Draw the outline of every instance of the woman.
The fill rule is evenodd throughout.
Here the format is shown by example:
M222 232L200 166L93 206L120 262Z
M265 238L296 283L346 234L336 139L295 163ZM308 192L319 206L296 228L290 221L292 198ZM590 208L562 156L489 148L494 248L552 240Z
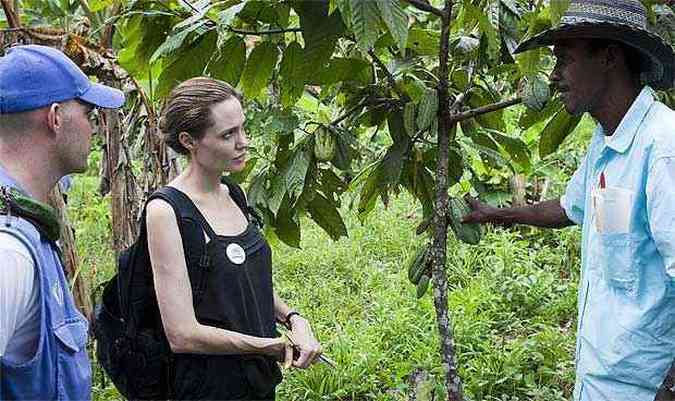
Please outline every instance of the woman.
M275 360L283 360L286 367L306 368L322 353L307 320L287 306L272 290L271 256L269 247L250 218L248 210L235 202L237 185L222 182L223 172L239 172L245 168L248 140L245 133L241 97L232 87L222 81L201 77L183 82L172 91L163 111L160 126L168 146L189 158L187 168L168 185L192 202L203 219L196 226L203 235L208 263L204 290L196 300L189 270L203 258L196 258L181 236L187 229L180 227L174 209L162 199L154 199L148 203L146 214L148 245L162 325L173 354L170 383L174 399L212 399L227 400L274 399L274 388L282 378ZM286 337L275 338L275 320L286 324L291 330L296 353Z

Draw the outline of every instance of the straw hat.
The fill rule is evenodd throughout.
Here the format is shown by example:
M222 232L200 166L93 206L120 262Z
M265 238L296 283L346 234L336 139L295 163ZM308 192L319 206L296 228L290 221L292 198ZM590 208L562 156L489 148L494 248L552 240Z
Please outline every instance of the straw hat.
M522 42L516 49L516 53L540 47L553 45L555 41L574 38L615 40L637 49L644 57L641 63L642 78L643 82L657 89L668 89L673 87L675 76L675 53L670 45L663 40L659 35L650 31L647 25L646 10L639 0L572 0L559 25Z

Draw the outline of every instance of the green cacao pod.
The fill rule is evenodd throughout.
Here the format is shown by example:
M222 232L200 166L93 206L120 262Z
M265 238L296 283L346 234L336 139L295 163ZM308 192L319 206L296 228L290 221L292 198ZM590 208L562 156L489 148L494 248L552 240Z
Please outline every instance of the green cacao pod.
M463 242L474 245L478 244L480 242L482 235L482 227L478 224L464 224L461 222L463 217L471 212L471 208L469 206L463 199L452 197L449 198L449 221L451 228L458 239Z
M425 274L426 275L422 275L418 283L417 284L417 288L416 295L418 299L422 297L426 292L429 286L430 281L431 277Z
M29 220L33 223L52 241L58 240L60 235L60 225L55 210L50 206L32 199L24 195L12 188L2 187L0 190L0 212L8 215L12 214Z
M423 246L415 253L414 257L411 257L408 267L408 277L411 283L417 284L426 269L427 261L427 247Z
M336 139L332 133L327 129L323 127L319 127L315 133L315 137L314 152L316 158L320 161L331 161L335 153L336 147Z

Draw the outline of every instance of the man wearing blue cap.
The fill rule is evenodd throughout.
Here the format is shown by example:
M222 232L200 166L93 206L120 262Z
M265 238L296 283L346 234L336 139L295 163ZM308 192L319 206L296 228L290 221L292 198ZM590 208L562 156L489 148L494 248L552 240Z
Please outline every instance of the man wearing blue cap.
M88 323L75 306L66 281L54 234L59 232L48 225L55 220L41 216L23 217L15 201L21 197L40 206L47 201L48 194L64 175L86 170L92 132L89 116L96 107L120 108L125 96L118 90L92 82L67 56L55 49L34 45L12 47L0 61L0 262L0 399L53 400L89 400L91 396L91 371L86 350Z
M675 112L658 101L653 90L673 88L675 73L675 54L670 46L647 28L645 9L639 0L573 0L559 25L519 44L517 52L553 44L557 62L550 78L568 112L579 116L587 112L599 122L585 158L571 179L562 198L527 207L497 209L472 200L473 212L464 218L465 222L521 223L553 228L577 224L582 226L582 261L578 300L575 401L644 401L673 399L672 382L667 375L675 358Z

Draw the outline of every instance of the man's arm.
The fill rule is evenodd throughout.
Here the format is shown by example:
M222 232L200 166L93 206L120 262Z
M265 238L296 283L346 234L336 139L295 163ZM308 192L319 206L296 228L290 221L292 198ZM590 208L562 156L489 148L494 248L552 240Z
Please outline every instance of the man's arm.
M473 211L463 218L463 223L491 223L499 225L505 225L522 224L547 228L562 228L576 224L568 218L563 208L559 199L544 201L534 205L522 207L504 208L496 208L483 203L475 199L467 199Z
M17 329L26 325L26 319L40 318L38 314L36 317L32 311L37 310L34 305L37 301L37 294L34 290L34 266L28 250L21 252L23 245L11 235L0 233L0 258L3 262L0 271L0 357L4 355L18 358L22 362L29 359L32 354L25 349L19 350L11 348L12 339L17 333ZM26 335L21 341L22 343L31 344L30 349L35 348L39 334L39 324L31 324L27 326L37 326L37 331Z

